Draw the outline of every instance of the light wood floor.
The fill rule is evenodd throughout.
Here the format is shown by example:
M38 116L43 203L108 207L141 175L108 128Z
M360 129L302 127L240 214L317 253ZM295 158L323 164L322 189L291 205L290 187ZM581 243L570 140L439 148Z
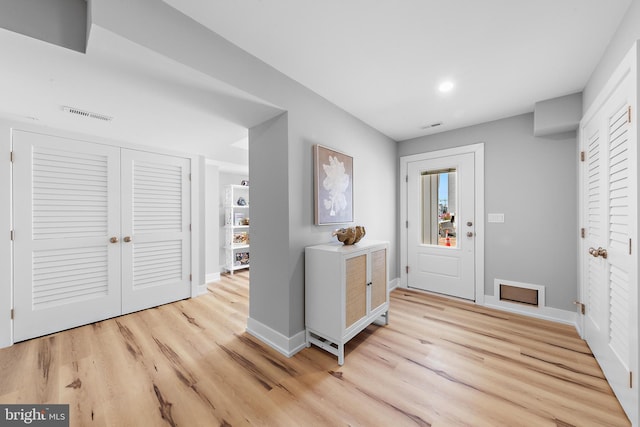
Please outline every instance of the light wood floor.
M344 366L339 367L335 357L314 347L305 349L289 360L244 332L248 310L248 272L243 272L211 285L207 295L13 345L0 351L0 403L70 403L71 426L231 426L254 425L281 426L597 426L624 426L629 424L584 341L580 340L572 327L520 317L412 291L396 290L392 293L390 326L371 326L349 343Z

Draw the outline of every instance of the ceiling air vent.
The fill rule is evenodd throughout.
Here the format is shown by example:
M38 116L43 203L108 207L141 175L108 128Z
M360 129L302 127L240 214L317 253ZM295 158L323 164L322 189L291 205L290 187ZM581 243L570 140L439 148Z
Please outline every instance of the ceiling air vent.
M420 128L424 130L440 126L444 123L441 122L438 122L423 126Z
M73 107L63 106L62 108L65 112L79 116L95 119L107 122L112 121L113 117L80 109Z

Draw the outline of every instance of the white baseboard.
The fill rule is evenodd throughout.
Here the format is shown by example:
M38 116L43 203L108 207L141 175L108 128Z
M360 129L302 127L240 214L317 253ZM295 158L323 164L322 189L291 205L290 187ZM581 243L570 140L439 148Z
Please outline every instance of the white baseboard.
M205 278L205 282L207 283L216 282L221 280L220 272L215 272L217 273L210 273L206 274Z
M207 293L207 285L210 283L220 281L220 274L219 272L217 273L212 273L206 274L205 279L205 283L203 284L198 285L197 290L197 296L203 295Z
M496 295L485 295L485 302L484 306L491 308L541 319L575 326L578 331L577 318L577 313L575 312L545 306L543 307L537 307L524 305L501 300Z
M253 336L259 339L271 347L287 357L291 357L306 347L306 335L304 330L291 337L287 337L279 332L260 322L249 317L247 320L247 326L246 331Z
M399 287L400 287L400 279L398 278L393 278L389 283L389 290L390 292L394 290Z
M578 323L578 317L576 312L548 307L530 307L520 304L507 302L491 295L484 295L484 304L478 304L491 308L541 319L553 321L574 326L580 335L580 326ZM410 289L397 278L391 281L390 286L390 291L397 288L404 289Z

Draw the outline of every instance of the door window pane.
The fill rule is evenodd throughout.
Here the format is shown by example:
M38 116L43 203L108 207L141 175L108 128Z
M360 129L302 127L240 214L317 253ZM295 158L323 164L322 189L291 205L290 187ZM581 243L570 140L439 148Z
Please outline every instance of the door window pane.
M457 247L456 199L457 201L456 168L451 169L423 172L422 178L422 244L435 245L446 247Z

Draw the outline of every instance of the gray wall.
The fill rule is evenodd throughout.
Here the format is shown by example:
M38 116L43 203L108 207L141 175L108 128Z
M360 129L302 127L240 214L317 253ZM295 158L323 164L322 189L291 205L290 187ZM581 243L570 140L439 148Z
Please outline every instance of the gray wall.
M572 310L577 291L577 141L574 132L552 137L533 137L533 113L405 141L399 143L399 156L403 156L483 142L485 146L485 294L493 295L493 283L496 278L546 286L546 305L560 309ZM486 223L486 213L505 213L505 223Z
M220 240L221 231L219 223L218 216L220 201L220 175L218 166L206 164L205 169L205 243L205 280L209 281L208 277L212 277L220 272L220 265L219 261L221 249Z
M87 0L2 0L0 19L0 27L63 47L85 53L86 43L87 19Z
M291 337L304 329L304 246L330 241L331 227L313 226L312 144L320 143L354 156L355 222L366 226L369 238L391 241L390 259L395 261L397 211L395 203L397 190L397 148L396 143L286 76L158 0L134 0L127 2L116 2L109 0L93 0L91 4L91 23L112 32L255 96L288 112L264 125L255 124L250 134L250 165L252 232L250 314L253 319L273 329L286 337ZM392 261L389 271L390 279L398 276L396 263ZM263 138L256 135L263 131L268 132Z
M288 220L290 216L289 208L291 201L289 183L288 128L288 113L284 114L249 130L249 157L251 218L251 262L250 317L263 323L287 336L291 336L300 330L292 327L296 325L292 318L296 316L297 306L291 307L291 294L295 292L296 282L292 278L292 269L289 260L291 247ZM276 308L281 311L275 315L271 311Z
M625 55L630 50L633 43L640 38L640 1L633 0L630 5L623 20L620 25L606 50L598 65L592 74L583 92L583 112L586 112L593 102Z

